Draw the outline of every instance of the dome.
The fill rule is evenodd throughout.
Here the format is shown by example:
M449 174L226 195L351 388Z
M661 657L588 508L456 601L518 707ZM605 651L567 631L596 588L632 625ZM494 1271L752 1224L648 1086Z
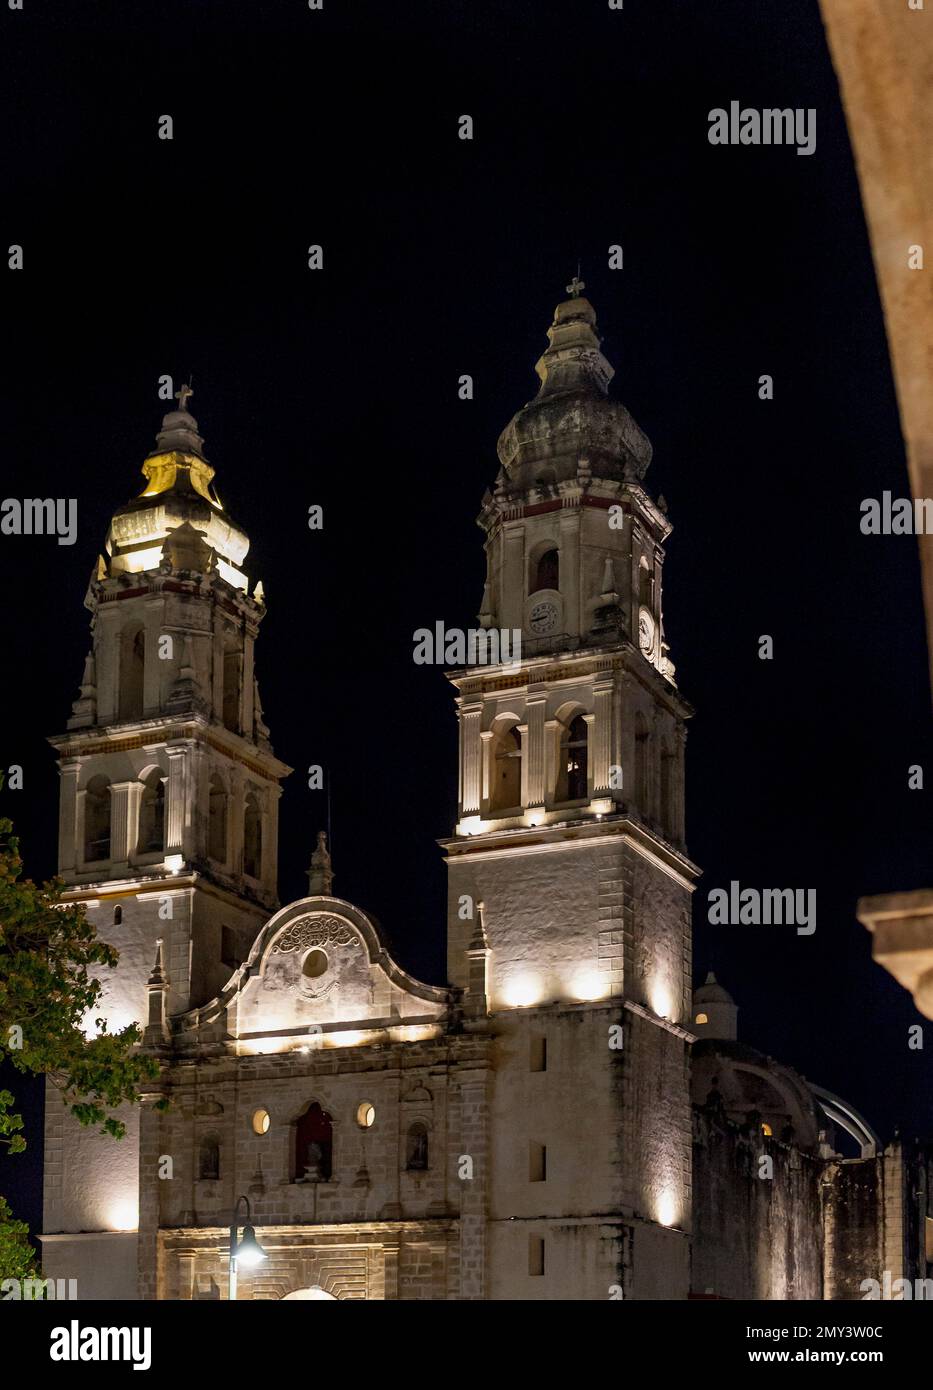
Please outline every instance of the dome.
M615 371L601 352L593 305L580 293L585 285L576 279L567 288L572 297L558 305L548 335L549 345L535 367L541 382L537 396L518 411L499 436L498 451L500 461L511 482L520 488L559 482L575 475L581 455L588 458L593 476L617 480L643 478L653 454L650 443L623 404L609 400L607 392Z
M704 983L693 992L693 1030L697 1037L709 1037L734 1040L737 1035L737 1022L738 1008L732 996L716 979L714 973L710 970Z
M141 494L113 513L106 544L111 574L132 574L158 569L163 563L204 573L215 565L222 578L236 588L247 589L247 580L240 568L249 548L249 539L225 511L213 488L214 470L207 461L197 422L186 408L167 412L156 440L156 447L148 454L141 468L147 483ZM192 391L184 386L179 394L183 404Z
M725 1004L735 1006L735 1001L726 989L717 981L714 973L710 970L703 985L697 988L694 993L694 1007L716 1003Z

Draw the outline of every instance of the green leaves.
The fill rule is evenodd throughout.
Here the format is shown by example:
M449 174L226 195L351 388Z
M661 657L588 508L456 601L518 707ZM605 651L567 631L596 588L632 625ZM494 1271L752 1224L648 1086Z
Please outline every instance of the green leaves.
M0 1196L0 1280L11 1279L24 1279L37 1273L36 1252L28 1241L28 1227L25 1222L14 1219L9 1205L4 1198Z
M19 1073L45 1077L58 1088L71 1114L81 1123L120 1140L126 1128L113 1112L123 1105L136 1102L141 1084L158 1076L158 1063L137 1051L142 1035L134 1024L111 1034L99 1016L102 988L94 975L117 964L118 952L98 938L81 905L63 902L64 884L58 879L39 885L21 878L22 862L11 822L0 818L0 1053ZM25 1241L26 1225L12 1220L7 1204L0 1197L0 1273L6 1260L17 1269L9 1277L22 1277L23 1260L35 1255ZM17 1154L26 1148L22 1117L15 1109L15 1096L8 1090L0 1090L0 1153Z

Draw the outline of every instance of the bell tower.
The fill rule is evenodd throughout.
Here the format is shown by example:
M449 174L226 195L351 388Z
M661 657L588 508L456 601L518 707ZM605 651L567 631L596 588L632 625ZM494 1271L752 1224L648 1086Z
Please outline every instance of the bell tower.
M120 950L119 965L104 974L100 1011L111 1031L147 1020L147 984L158 954L168 1013L184 1013L212 999L246 956L259 929L277 905L277 807L281 780L290 770L273 755L263 718L255 669L255 645L265 609L261 583L251 587L243 566L250 542L219 501L196 421L187 408L190 386L178 392L179 408L165 415L155 448L143 462L144 489L114 514L86 594L93 637L67 731L50 740L58 754L60 774L59 869L70 901L82 902L102 938ZM46 1232L105 1232L135 1226L137 1175L133 1132L120 1144L78 1131L50 1091L47 1112ZM64 1176L54 1157L65 1140L74 1156Z
M626 408L607 395L614 371L601 351L594 310L576 277L556 312L538 365L539 391L510 421L498 439L499 473L477 519L485 535L487 574L479 618L482 627L521 632L521 660L453 671L459 722L459 820L445 845L449 867L448 966L450 980L463 991L464 1026L497 1031L510 1065L528 1071L527 1049L544 1048L553 1091L550 1111L528 1113L529 1142L548 1151L545 1186L525 1187L523 1153L497 1164L492 1186L502 1219L542 1215L542 1239L562 1242L557 1223L569 1211L618 1212L619 1225L606 1282L646 1298L663 1262L669 1289L686 1282L691 1146L686 1044L691 985L690 894L697 871L685 854L683 811L684 724L692 711L677 689L664 631L662 600L664 544L671 531L665 505L645 490L652 446ZM615 1136L581 1171L579 1137L593 1130L594 1107ZM529 1086L544 1097L548 1083L516 1076L498 1142L514 1148L507 1118ZM567 1295L581 1298L568 1273Z
M213 477L184 386L178 394L181 408L166 415L154 449L143 463L144 491L114 514L84 602L92 614L92 644L67 732L51 740L59 755L61 778L59 868L73 899L84 900L103 935L121 950L119 1002L122 1023L141 1017L157 936L164 937L170 1013L182 1011L209 1000L229 975L231 961L243 958L261 924L276 906L278 781L290 770L274 757L263 720L255 669L255 644L265 609L261 583L252 589L242 567L250 542L224 509L213 489Z

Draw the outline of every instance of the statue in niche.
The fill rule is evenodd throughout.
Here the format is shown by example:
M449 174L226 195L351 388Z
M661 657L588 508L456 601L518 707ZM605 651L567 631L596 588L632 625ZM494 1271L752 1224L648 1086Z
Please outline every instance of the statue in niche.
M321 1145L314 1140L308 1144L306 1154L306 1161L304 1169L304 1177L298 1181L309 1183L316 1183L324 1180L322 1161L323 1161L323 1151Z

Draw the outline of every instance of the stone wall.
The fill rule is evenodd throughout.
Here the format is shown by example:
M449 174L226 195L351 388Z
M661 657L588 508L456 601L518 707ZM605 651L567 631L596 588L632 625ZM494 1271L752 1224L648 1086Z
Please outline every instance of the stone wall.
M334 1048L305 1056L295 1052L173 1065L164 1074L164 1087L173 1104L167 1112L157 1112L149 1102L143 1111L141 1151L140 1282L142 1297L154 1297L159 1287L193 1287L163 1262L185 1246L178 1232L196 1229L214 1241L217 1229L225 1227L239 1195L248 1195L257 1232L302 1231L304 1240L287 1242L288 1250L316 1248L322 1232L331 1228L356 1231L362 1244L399 1244L405 1227L430 1225L430 1255L409 1252L402 1262L395 1294L354 1294L361 1297L485 1297L486 1155L488 1044L483 1038L450 1036L431 1042ZM332 1172L329 1181L298 1181L294 1124L314 1100L331 1116L333 1131ZM428 1130L428 1166L424 1170L407 1167L407 1129L417 1121ZM204 1139L218 1143L221 1167L217 1179L200 1177L199 1154ZM442 1249L455 1221L458 1261L437 1260L437 1221L443 1223ZM356 1118L363 1103L372 1105L376 1117L367 1129ZM256 1134L252 1119L259 1109L269 1113L268 1131ZM293 1253L285 1259L293 1273Z
M694 1241L692 1255L691 1291L698 1295L714 1295L726 1299L783 1301L823 1298L823 1247L820 1181L823 1164L819 1159L770 1138L742 1129L706 1110L694 1110L693 1178L694 1182ZM773 1160L773 1178L759 1176L759 1160L764 1156Z

